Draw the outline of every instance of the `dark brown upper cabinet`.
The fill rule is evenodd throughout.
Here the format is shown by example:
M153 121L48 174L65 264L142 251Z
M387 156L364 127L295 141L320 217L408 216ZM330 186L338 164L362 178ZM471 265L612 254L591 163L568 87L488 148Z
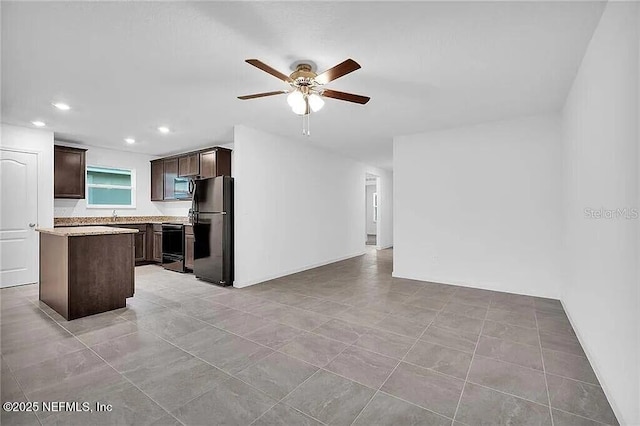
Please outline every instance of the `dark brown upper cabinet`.
M231 150L223 148L214 148L214 149L206 151L200 153L200 178L209 178L219 176L231 176Z
M164 160L155 160L151 162L151 201L162 201L164 198Z
M179 162L178 158L174 158L170 159L164 159L164 200L175 200L175 193L174 189L175 179L178 175Z
M151 201L176 200L175 189L175 178L180 177L209 178L220 176L231 176L231 150L219 147L215 147L151 161Z
M86 149L73 148L64 146L54 145L54 198L85 199L86 162L85 157Z
M194 153L179 157L179 177L186 177L197 176L200 172L200 168L199 153Z

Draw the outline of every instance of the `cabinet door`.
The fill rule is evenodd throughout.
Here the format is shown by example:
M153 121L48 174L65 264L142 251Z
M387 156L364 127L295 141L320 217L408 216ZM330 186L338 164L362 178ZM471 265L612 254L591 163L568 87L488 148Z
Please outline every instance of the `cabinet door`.
M194 264L194 235L185 234L185 267L193 270Z
M164 160L164 200L171 200L175 199L174 181L178 174L178 158Z
M135 262L144 262L146 259L146 231L139 231L138 233L134 234L135 238Z
M179 158L179 176L184 177L194 176L198 175L200 170L199 159L199 154L195 153L196 154L189 154Z
M216 176L216 158L215 151L210 151L206 152L200 153L200 176L203 178L210 178Z
M162 201L164 198L164 164L163 160L156 160L151 162L151 201Z
M54 198L85 199L85 177L86 173L85 154L86 150L55 145L54 148Z
M154 231L153 234L153 261L158 262L162 262L162 232L158 232Z

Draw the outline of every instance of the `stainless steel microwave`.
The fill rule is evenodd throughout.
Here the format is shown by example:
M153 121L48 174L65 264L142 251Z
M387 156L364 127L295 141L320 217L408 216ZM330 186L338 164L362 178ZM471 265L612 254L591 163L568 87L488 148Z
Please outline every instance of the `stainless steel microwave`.
M192 179L187 177L175 177L174 180L174 195L176 199L189 200L192 198L192 194L194 185Z

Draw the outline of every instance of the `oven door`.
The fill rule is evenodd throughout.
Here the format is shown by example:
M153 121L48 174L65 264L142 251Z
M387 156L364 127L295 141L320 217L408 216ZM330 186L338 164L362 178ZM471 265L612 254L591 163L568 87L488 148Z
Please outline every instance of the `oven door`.
M183 272L184 270L184 225L162 224L162 264L164 268L176 271Z

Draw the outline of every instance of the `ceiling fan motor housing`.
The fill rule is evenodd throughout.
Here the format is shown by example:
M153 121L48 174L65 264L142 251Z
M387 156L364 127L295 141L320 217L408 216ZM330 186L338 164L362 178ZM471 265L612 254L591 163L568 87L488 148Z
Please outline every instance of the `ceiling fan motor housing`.
M317 75L316 73L312 71L312 65L302 63L297 65L297 69L289 76L294 82L295 86L300 87L306 87L315 85L315 80L314 80Z

